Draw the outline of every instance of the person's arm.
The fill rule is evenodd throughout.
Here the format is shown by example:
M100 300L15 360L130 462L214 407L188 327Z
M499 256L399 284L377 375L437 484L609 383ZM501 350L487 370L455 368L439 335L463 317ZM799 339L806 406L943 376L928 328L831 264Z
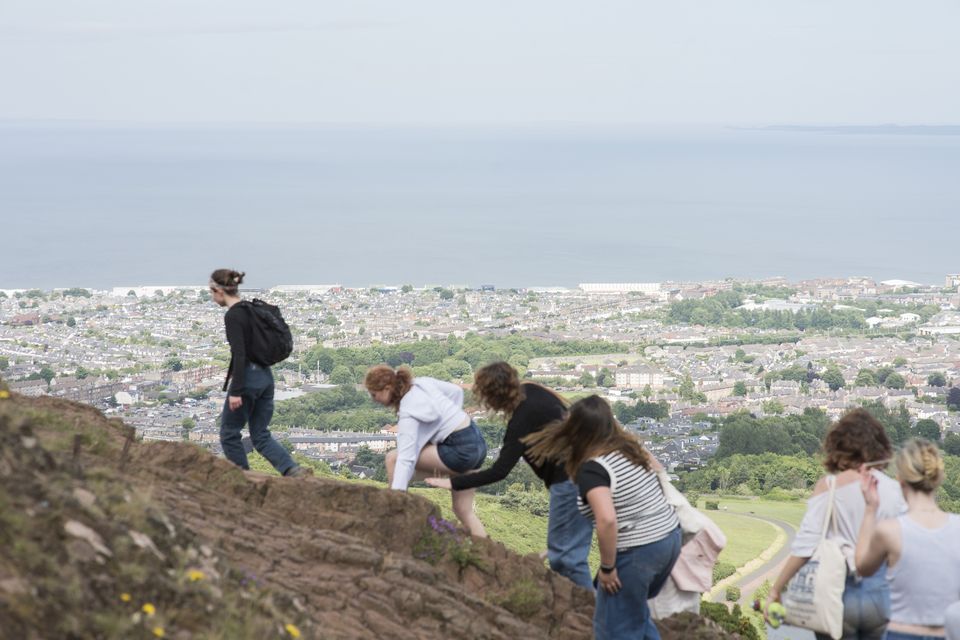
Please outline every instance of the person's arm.
M768 597L768 602L781 602L781 594L785 587L798 571L808 562L809 558L790 555L785 562L783 567L770 589Z
M450 479L450 487L454 490L464 490L492 484L504 479L516 465L523 453L524 446L519 439L519 428L511 419L506 431L502 448L496 461L488 468L478 472L455 476Z
M601 569L598 575L598 583L607 593L614 594L618 592L622 586L616 571L617 545L617 538L618 534L616 514L612 499L610 488L601 486L592 488L587 492L586 497L595 517L598 544L599 548ZM610 568L613 570L605 571Z
M230 409L235 410L242 405L241 397L244 390L245 378L245 370L247 362L246 348L243 322L237 312L231 313L232 307L225 316L226 335L231 351L231 380L228 393Z
M861 488L864 496L865 506L864 516L859 533L855 554L855 563L858 574L865 577L872 576L880 567L886 559L888 551L885 538L877 528L877 513L879 505L878 480L864 464L861 468Z
M418 421L411 417L401 417L398 421L397 450L397 456L391 489L405 491L414 475L416 463L419 456L420 450L417 436L419 427Z

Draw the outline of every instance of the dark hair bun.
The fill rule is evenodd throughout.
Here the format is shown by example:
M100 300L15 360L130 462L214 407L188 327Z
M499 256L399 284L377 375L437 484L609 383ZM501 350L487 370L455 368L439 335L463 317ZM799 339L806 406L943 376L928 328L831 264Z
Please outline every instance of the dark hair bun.
M245 275L245 272L241 272L233 271L230 278L232 286L237 286L241 284Z

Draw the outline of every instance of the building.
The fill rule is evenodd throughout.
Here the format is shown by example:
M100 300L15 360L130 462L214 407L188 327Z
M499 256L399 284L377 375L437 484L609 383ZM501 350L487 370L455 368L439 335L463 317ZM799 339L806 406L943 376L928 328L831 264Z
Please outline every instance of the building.
M661 293L661 287L660 283L580 283L577 288L586 293L641 293L653 296L659 296Z
M647 365L636 365L626 367L618 368L615 374L615 386L618 388L641 388L648 385L655 388L664 386L665 375L662 372Z

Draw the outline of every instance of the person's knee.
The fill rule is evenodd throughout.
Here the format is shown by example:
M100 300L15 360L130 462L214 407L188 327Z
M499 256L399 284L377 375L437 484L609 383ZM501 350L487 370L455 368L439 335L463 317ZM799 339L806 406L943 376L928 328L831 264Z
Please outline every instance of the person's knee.
M396 450L390 450L385 456L385 464L387 468L392 470L395 466L397 459L397 454Z

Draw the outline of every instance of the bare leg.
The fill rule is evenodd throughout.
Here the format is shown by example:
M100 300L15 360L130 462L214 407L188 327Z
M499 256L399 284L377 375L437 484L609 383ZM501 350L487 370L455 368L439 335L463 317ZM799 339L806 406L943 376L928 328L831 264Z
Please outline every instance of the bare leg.
M387 482L388 486L392 485L393 479L397 458L397 453L396 449L388 451L385 457L385 464L387 476Z
M452 508L456 516L467 529L471 535L481 538L487 538L485 529L474 511L474 503L475 489L451 492ZM462 475L452 471L444 465L438 454L436 446L431 444L426 446L422 449L416 465L417 475L420 479L432 476L448 476Z

